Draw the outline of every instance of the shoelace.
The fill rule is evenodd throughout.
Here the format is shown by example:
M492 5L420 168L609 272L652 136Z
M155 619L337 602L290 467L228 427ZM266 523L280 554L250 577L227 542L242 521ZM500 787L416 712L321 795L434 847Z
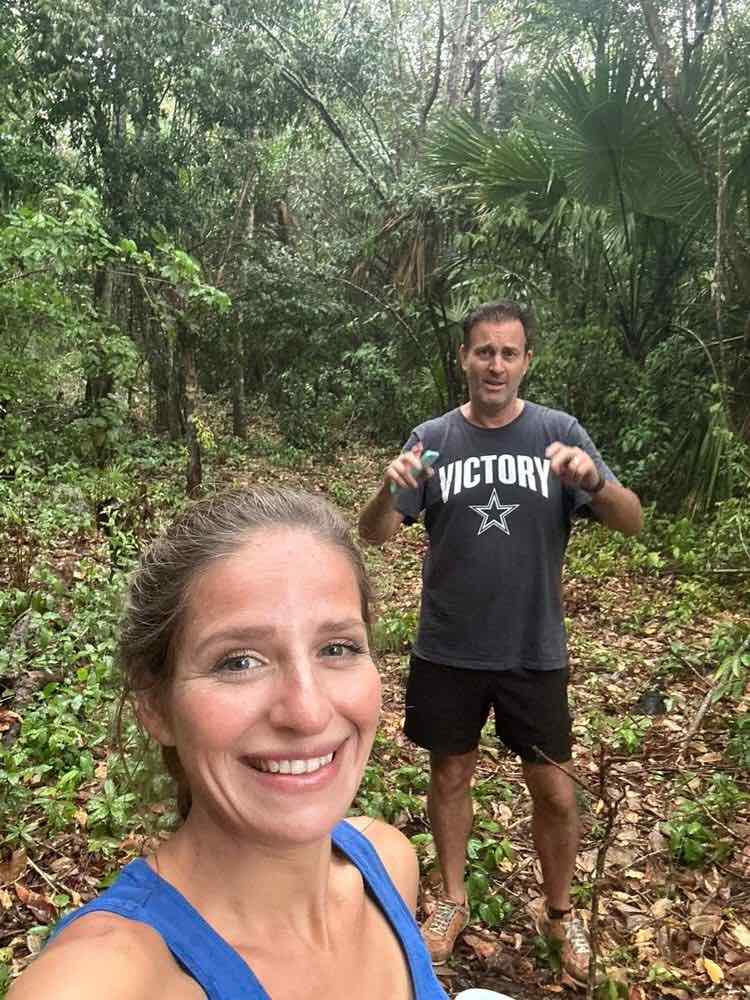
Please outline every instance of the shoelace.
M447 931L452 920L456 912L461 909L461 905L447 900L439 900L430 918L430 930L440 936L444 935Z
M566 928L566 935L573 951L580 953L589 952L589 943L588 936L582 921L579 917L571 916L565 924Z

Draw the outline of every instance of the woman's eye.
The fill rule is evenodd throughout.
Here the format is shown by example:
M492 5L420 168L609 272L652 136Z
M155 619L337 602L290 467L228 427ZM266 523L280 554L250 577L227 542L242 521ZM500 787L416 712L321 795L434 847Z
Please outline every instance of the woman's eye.
M323 655L333 657L344 657L350 655L355 655L364 652L363 648L360 644L353 642L332 642L325 645L322 650Z
M249 672L256 668L260 665L260 661L257 657L250 654L239 654L228 657L220 662L214 669L214 672L226 674L240 674Z

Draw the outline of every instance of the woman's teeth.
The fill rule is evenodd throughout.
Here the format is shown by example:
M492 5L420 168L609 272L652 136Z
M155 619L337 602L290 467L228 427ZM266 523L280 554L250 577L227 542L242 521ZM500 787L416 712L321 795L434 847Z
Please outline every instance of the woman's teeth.
M253 761L253 767L264 772L298 775L313 772L330 763L334 756L333 752L325 756L305 759L273 760L259 760Z

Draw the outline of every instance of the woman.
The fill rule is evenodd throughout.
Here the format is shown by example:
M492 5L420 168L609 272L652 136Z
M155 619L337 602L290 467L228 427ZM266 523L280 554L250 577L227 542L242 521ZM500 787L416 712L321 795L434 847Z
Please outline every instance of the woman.
M200 503L156 542L134 575L119 651L126 689L146 730L160 743L167 766L177 782L182 825L151 857L128 864L116 885L66 919L50 944L9 991L11 999L129 1000L292 1000L308 997L347 1000L445 1000L414 922L418 869L409 841L391 826L367 819L342 821L356 793L373 742L380 706L380 681L368 647L371 592L362 560L340 516L319 499L286 490L256 489Z

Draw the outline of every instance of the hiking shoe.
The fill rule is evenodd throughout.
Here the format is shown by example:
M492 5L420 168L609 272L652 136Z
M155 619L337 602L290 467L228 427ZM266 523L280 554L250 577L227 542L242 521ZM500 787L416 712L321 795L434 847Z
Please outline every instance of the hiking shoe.
M546 900L542 898L532 904L535 926L540 935L560 944L560 955L562 968L573 980L582 985L587 985L590 953L590 945L588 932L583 920L573 908L560 919L555 921L548 915Z
M467 904L461 904L441 896L437 900L435 908L421 928L423 938L430 954L433 965L442 965L448 960L452 953L457 938L469 923L469 908Z

